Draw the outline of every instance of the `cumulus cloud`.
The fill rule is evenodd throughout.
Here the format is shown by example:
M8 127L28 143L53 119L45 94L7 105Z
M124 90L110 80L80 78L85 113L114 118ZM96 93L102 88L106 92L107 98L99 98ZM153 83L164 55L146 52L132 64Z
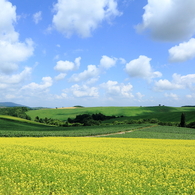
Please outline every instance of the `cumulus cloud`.
M153 71L151 66L150 64L151 58L149 58L146 56L140 55L138 59L135 59L126 64L126 68L125 69L127 73L130 77L137 77L147 79L151 79L157 77L161 77L162 75L161 73L157 71L155 72Z
M89 80L94 81L94 78L96 81L96 77L97 78L99 74L99 70L96 65L88 65L87 68L87 70L85 70L82 72L81 73L72 75L72 77L68 80L71 82L76 82L85 81Z
M169 48L170 62L182 62L186 61L195 57L195 39L193 38L192 38L187 42L181 43L177 46L175 46L170 49Z
M60 81L58 80L63 80L65 78L66 74L65 73L61 73L55 77L55 80Z
M141 94L143 93L138 92L137 91L136 96L138 99L142 99L145 95Z
M170 94L166 93L165 94L164 93L165 97L171 98L175 100L178 100L179 98L177 94L171 93Z
M36 84L38 83L33 82L27 85L23 86L21 90L28 90L29 93L32 92L34 93L32 94L40 92L44 92L48 90L50 86L51 87L53 83L53 81L51 77L43 77L42 79L42 83L40 84Z
M69 37L73 34L75 33L82 37L87 37L91 36L92 31L93 31L105 20L109 20L114 17L122 15L121 14L117 8L117 1L115 0L92 0L94 1L85 0L79 1L81 0L58 0L58 2L54 5L54 9L56 13L53 17L53 24L56 29L67 37Z
M79 68L80 64L81 57L77 57L79 58L76 58L74 62L66 61L61 61L63 60L58 61L55 67L53 68L56 70L60 72L64 72L76 70Z
M61 95L55 95L55 98L58 99L64 99L68 97L66 93L61 93Z
M33 19L36 25L37 24L42 20L42 12L40 11L38 12L33 15Z
M71 82L87 82L89 84L96 82L99 78L99 75L104 72L104 71L109 69L114 66L115 66L117 59L117 58L112 57L112 58L105 55L104 54L100 60L100 64L96 66L97 65L88 65L86 70L85 70L82 72L81 73L72 75L72 77L68 80Z
M73 85L70 89L70 90L74 97L97 97L99 96L98 89L99 88L94 87L90 87L86 85L80 85L77 84Z
M158 91L171 90L181 89L185 89L187 88L191 90L194 90L195 88L195 74L190 74L183 76L182 76L178 74L174 73L172 77L172 81L170 81L166 79L163 80L163 79L160 80L155 82L155 86L154 89Z
M195 33L195 1L193 0L166 0L162 1L154 0L148 0L148 3L144 8L145 11L143 15L143 20L142 24L137 25L137 30L139 31L150 30L148 31L154 39L157 39L163 41L177 41L184 40L184 39L192 37Z
M27 39L26 42L27 43L13 42L2 40L0 40L0 70L5 73L10 73L18 69L18 63L24 61L33 54L34 49L33 47L33 43L31 39Z
M186 98L190 99L194 99L195 97L195 93L191 94L186 95Z
M100 67L107 69L111 68L111 67L115 66L117 59L115 58L111 58L105 55L103 56L102 57L100 61Z
M109 79L109 81L100 85L103 89L105 89L107 95L112 96L119 96L128 98L132 98L134 97L131 92L133 87L129 82L126 86L124 83L121 83L121 84L116 81L110 81Z
M18 96L18 92L20 89L23 83L31 76L32 68L28 67L25 67L23 71L17 74L8 75L6 74L0 73L0 90L1 98L10 99L19 97Z
M25 68L22 72L18 74L8 75L4 74L0 74L0 80L1 86L8 87L12 87L17 84L17 85L20 84L30 76L32 71L32 68L28 67L25 67Z
M10 73L18 69L18 63L24 61L33 55L34 49L33 45L33 41L30 39L26 39L23 43L19 41L19 33L16 32L14 28L14 24L16 23L16 7L14 6L9 2L5 0L0 0L0 7L4 9L1 9L0 18L0 70L4 73Z

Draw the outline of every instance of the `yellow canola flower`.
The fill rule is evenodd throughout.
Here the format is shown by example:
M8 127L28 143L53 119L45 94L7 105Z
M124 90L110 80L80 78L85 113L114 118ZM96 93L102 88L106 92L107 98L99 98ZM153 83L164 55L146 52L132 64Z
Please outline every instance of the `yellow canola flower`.
M120 194L125 195L134 194L195 194L195 140L171 140L149 139L117 138L60 138L50 137L48 138L0 138L0 195L10 194L31 195L48 194L58 195L65 194L69 195L82 194L90 195L99 194Z

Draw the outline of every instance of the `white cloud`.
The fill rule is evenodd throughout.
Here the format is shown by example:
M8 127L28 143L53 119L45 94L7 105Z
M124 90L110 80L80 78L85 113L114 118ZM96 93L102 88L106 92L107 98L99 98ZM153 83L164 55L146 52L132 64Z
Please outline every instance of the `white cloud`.
M40 11L38 12L33 15L33 19L36 25L37 24L42 20L42 12Z
M137 77L147 79L151 79L156 77L160 77L163 75L160 72L156 71L157 72L152 71L151 65L150 64L151 58L149 58L146 56L140 55L138 59L135 59L126 64L126 68L125 69L129 76L132 77Z
M21 72L17 74L8 75L1 73L0 76L0 90L1 98L7 98L9 99L16 98L20 97L18 95L18 91L19 91L23 83L27 80L28 80L31 75L32 70L33 69L29 67L25 67L25 69Z
M149 32L153 38L164 41L177 41L192 37L195 33L195 1L193 0L165 0L161 1L157 0L148 0L148 4L144 7L145 11L143 15L143 23L138 25L137 28L140 32L141 31L149 29L148 33Z
M16 7L14 6L9 2L5 0L0 0L0 5L1 9L0 16L0 40L4 39L7 40L16 41L18 38L18 34L19 33L15 32L13 24L16 23Z
M195 100L194 99L195 97L195 93L191 94L186 95L186 98L191 99Z
M121 64L126 64L126 60L123 58L119 58Z
M0 7L2 8L0 14L0 71L4 72L5 73L10 73L18 69L18 63L27 60L31 55L32 57L34 49L33 46L33 41L30 39L26 39L24 43L20 42L19 41L19 33L16 32L14 28L14 23L16 23L16 7L14 6L9 2L4 0L0 0Z
M86 70L85 70L82 72L81 73L72 75L70 79L68 80L71 82L86 82L86 84L90 84L95 82L99 79L99 75L104 72L104 71L109 69L114 66L115 66L117 59L117 58L112 57L112 58L105 55L104 54L100 60L100 64L96 66L97 65L88 65Z
M100 85L103 89L105 89L107 95L112 96L112 97L115 96L123 97L132 98L134 97L131 92L133 87L129 82L127 85L126 85L122 83L121 84L116 81L110 81L109 79L109 81Z
M171 98L175 100L179 100L178 95L173 93L168 94L168 93L163 94L165 95L165 97Z
M62 93L61 95L55 95L55 98L58 99L64 99L68 97L66 93Z
M137 92L136 95L138 99L142 99L145 95L144 95L139 92Z
M74 62L66 61L61 61L63 60L58 61L55 67L53 68L56 70L60 72L64 72L76 70L79 68L80 64L81 57L77 57L79 58L76 58Z
M38 84L34 82L31 83L22 87L21 90L25 90L29 92L29 93L33 93L35 95L37 93L42 92L46 92L49 88L50 87L52 86L53 82L52 78L50 77L43 77L42 79L42 83L40 84Z
M60 81L58 80L63 80L65 78L66 74L65 73L61 73L55 77L55 80Z
M102 57L100 61L100 67L107 69L111 68L111 67L115 66L117 59L115 58L111 58L105 55L103 56Z
M186 61L195 57L195 39L193 38L192 38L187 42L181 43L177 46L172 47L169 51L170 58L169 58L171 62L182 62Z
M121 14L117 9L117 2L114 0L92 0L94 1L85 0L79 1L81 0L58 0L58 2L54 5L54 9L56 13L53 17L53 24L56 29L67 37L69 37L73 34L75 33L81 36L82 37L87 37L91 36L92 31L93 31L105 20L110 20L111 18L116 16L120 16Z
M87 68L88 69L78 74L71 75L73 76L68 80L71 82L76 82L85 81L89 80L94 81L94 79L96 80L99 75L100 72L96 65L88 65Z
M158 81L155 82L155 86L154 89L158 91L171 90L181 89L185 89L187 88L191 90L195 90L195 74L190 74L183 76L179 75L175 73L174 73L172 77L173 77L172 81L170 81L166 79L162 80L162 79Z
M22 72L18 74L10 75L0 74L0 82L2 86L8 87L8 86L10 87L16 84L20 84L25 80L31 75L32 69L29 67L25 67L25 68Z
M26 43L15 42L13 43L8 41L0 40L0 70L4 72L5 73L9 73L18 69L18 63L24 61L29 57L32 56L34 50L33 45L33 43L31 39L27 39L26 42Z
M76 84L72 86L70 90L72 92L73 96L78 97L97 97L99 96L98 89L99 88L93 87L89 87L86 85L81 85L81 86L77 84Z
M177 83L173 82L171 82L166 79L163 80L163 79L160 80L155 82L155 89L158 90L162 91L163 90L168 90L181 89L185 87Z

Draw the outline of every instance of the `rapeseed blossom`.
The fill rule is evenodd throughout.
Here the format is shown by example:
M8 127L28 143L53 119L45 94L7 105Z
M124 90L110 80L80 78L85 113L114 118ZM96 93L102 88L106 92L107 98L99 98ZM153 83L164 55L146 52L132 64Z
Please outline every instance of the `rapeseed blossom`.
M0 138L0 195L8 194L33 195L65 194L69 195L82 194L90 195L99 194L128 194L156 194L195 194L195 141L191 140L171 140L149 139L115 138L46 138Z

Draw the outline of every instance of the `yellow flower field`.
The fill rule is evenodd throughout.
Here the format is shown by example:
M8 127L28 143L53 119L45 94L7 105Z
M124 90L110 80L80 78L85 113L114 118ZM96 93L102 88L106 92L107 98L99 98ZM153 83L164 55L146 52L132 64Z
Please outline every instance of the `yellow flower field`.
M0 138L0 194L3 195L46 195L63 194L82 195L103 194L108 195L113 194L132 195L141 194L168 195L175 194L195 194L195 141L191 140L174 140L115 138L57 138Z

